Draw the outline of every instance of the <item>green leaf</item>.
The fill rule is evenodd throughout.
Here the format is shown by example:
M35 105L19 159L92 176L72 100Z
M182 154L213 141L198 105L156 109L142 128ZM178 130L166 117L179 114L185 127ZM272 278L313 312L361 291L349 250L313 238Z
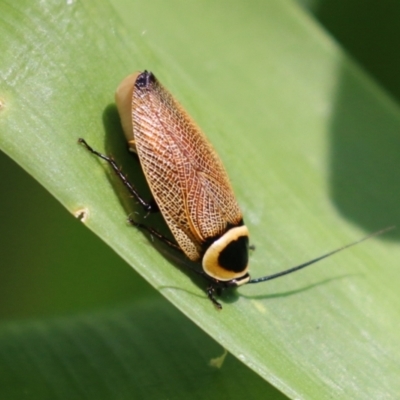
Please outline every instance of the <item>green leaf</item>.
M2 397L9 399L26 398L33 399L69 399L73 398L120 399L215 398L220 398L221 392L230 399L257 398L261 393L271 398L284 400L286 398L232 356L228 356L221 369L211 367L210 363L214 358L223 354L223 350L205 334L164 300L159 298L154 301L138 302L134 305L116 308L111 310L43 321L4 324L0 331L0 380Z
M398 108L297 6L288 1L250 2L146 2L115 0L101 3L72 1L14 2L6 0L0 6L0 78L0 147L75 215L87 217L83 222L182 312L243 363L290 398L395 398L400 389L398 351L399 303L398 232L376 238L303 271L269 283L242 287L222 296L223 310L217 313L204 294L205 283L185 270L163 247L124 222L128 213L141 212L108 168L77 144L77 137L83 137L97 150L112 154L141 192L149 193L138 165L127 152L113 102L113 92L123 77L136 70L150 69L184 106L205 131L226 165L256 249L251 256L251 276L261 276L296 265L400 220L398 183L400 114ZM152 307L154 295L144 283L139 283L135 294L97 296L101 305L130 300L139 310L115 311L116 324L109 322L114 314L78 312L78 305L47 308L42 314L71 313L67 320L16 321L0 328L0 363L16 385L7 387L15 398L25 391L39 398L62 397L62 388L74 379L76 391L81 397L98 398L104 392L117 399L134 389L150 398L185 397L194 387L199 398L243 396L258 398L266 395L264 383L247 370L245 382L236 378L244 373L237 365L210 392L197 373L213 354L211 342L190 350L201 333L195 329L185 336L186 321L160 300ZM22 243L37 240L46 229L55 237L64 229L45 214L37 225L12 224L13 236ZM92 267L87 259L86 236L82 236L75 262L70 264L77 282L103 268L108 259L100 257ZM145 389L154 382L154 370L172 384L149 394ZM33 280L20 275L24 282L13 297L23 304ZM177 351L190 354L170 364L168 346L158 344L157 335ZM128 333L133 356L124 359L118 345ZM46 260L47 253L32 246L23 259ZM147 319L159 320L158 330L147 339ZM38 375L27 367L32 360L44 370L37 390ZM17 307L6 318L38 315ZM104 329L104 338L90 346L88 337L92 328L97 338ZM165 231L162 219L152 215L146 221ZM30 211L32 195L24 186L25 209ZM172 374L182 360L184 375ZM103 277L124 266L111 265ZM135 316L125 329L123 322L132 312ZM205 358L192 365L189 359L201 355ZM104 381L108 364L111 368L110 381ZM55 257L62 262L65 256L60 248ZM68 299L73 303L75 296L72 285ZM96 301L89 295L86 310ZM41 393L50 381L55 388ZM136 349L143 349L143 358L137 357ZM39 343L32 351L28 343ZM61 381L63 365L67 377ZM89 389L83 390L88 375ZM173 315L164 322L163 314ZM112 289L118 280L110 279ZM142 372L144 379L133 379Z

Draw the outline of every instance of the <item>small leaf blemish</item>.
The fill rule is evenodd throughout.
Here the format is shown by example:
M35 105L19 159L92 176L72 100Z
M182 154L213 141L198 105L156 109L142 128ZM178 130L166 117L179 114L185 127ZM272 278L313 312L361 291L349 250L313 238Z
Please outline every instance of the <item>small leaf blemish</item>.
M82 208L77 210L73 213L74 216L82 222L85 223L87 220L89 216L89 210L86 208Z

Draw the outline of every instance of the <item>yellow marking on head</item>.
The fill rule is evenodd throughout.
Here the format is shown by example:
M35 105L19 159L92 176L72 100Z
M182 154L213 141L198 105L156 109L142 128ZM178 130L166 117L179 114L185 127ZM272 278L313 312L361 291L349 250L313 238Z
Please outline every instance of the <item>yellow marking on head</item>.
M245 265L241 271L235 271L228 269L220 264L220 257L224 250L226 250L229 245L243 237L248 237L249 233L247 228L244 224L243 226L235 227L230 229L223 235L213 243L212 243L203 256L202 265L204 272L211 277L221 281L228 281L236 279L239 280L246 275L248 269L248 265ZM247 252L247 248L242 250ZM240 284L247 283L245 282L241 282Z

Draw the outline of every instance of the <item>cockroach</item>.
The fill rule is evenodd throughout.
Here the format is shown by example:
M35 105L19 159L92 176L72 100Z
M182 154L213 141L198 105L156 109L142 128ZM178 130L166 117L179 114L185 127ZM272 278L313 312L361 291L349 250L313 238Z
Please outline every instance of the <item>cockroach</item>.
M210 283L206 290L208 297L219 310L223 306L214 298L224 289L251 283L258 283L274 279L302 269L347 248L393 228L386 228L300 265L274 274L252 279L249 274L249 232L247 228L227 174L221 160L204 134L179 103L159 82L152 72L145 71L133 74L124 79L117 89L115 98L123 129L129 146L129 150L136 153L153 197L152 201L146 201L124 175L112 157L107 156L96 151L83 139L78 139L89 151L109 163L112 168L133 196L148 213L160 211L176 242L171 241L153 228L129 218L130 222L139 228L146 230L170 247L182 253L193 262L201 262L202 269L194 270Z

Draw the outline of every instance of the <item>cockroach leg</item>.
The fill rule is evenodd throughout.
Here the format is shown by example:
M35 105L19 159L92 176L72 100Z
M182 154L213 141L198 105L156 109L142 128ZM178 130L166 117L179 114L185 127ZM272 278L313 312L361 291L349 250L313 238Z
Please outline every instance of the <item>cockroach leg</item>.
M133 185L129 182L127 178L122 172L113 158L98 152L91 147L83 138L79 138L78 142L84 145L88 151L109 163L113 170L127 188L131 194L138 202L143 208L146 212L151 213L158 212L159 210L158 206L154 200L154 199L148 202L142 198Z
M150 227L144 224L136 222L135 220L130 217L129 216L128 221L129 223L134 226L147 231L152 235L154 236L162 242L164 243L175 250L180 252L180 253L184 254L184 253L180 247L175 243L170 240L166 237L153 228Z
M147 231L161 241L167 245L175 250L180 252L181 254L185 254L181 248L175 243L171 241L163 235L153 228L141 223L135 222L130 216L127 221L134 226ZM207 287L206 292L208 297L214 305L218 310L222 309L222 305L215 299L215 294L220 295L221 290L217 287L216 289L212 284ZM195 273L201 276L208 281L211 279L204 273L204 271L196 269L191 266L186 264L185 266Z
M222 309L222 305L217 301L214 295L216 290L214 286L210 285L211 286L208 286L206 290L207 294L208 297L217 309L220 310Z

